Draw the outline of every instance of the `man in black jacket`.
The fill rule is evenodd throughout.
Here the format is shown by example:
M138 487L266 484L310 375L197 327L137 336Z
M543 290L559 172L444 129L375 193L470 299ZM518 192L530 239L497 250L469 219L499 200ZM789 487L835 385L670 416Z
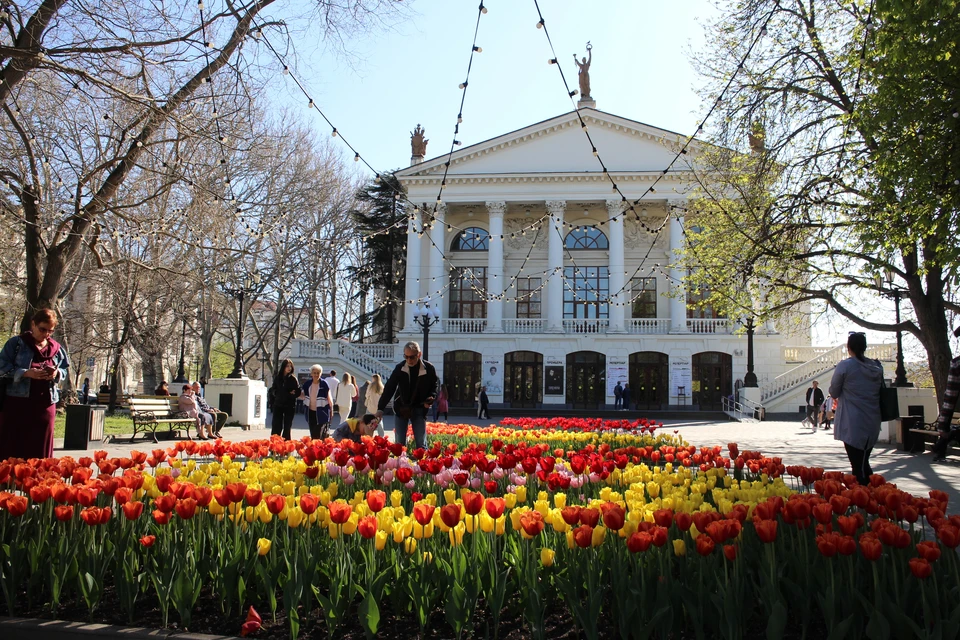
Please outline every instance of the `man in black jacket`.
M377 419L382 418L383 412L389 402L394 400L395 426L395 442L405 444L407 439L408 427L412 425L416 447L426 448L426 416L438 393L438 379L435 368L431 363L421 359L421 352L419 344L411 341L404 345L404 362L397 365L386 382L378 404Z
M805 400L806 404L806 416L802 423L809 421L813 431L817 431L817 423L820 413L820 408L824 402L824 395L822 390L818 386L818 381L814 380L811 387L806 392Z

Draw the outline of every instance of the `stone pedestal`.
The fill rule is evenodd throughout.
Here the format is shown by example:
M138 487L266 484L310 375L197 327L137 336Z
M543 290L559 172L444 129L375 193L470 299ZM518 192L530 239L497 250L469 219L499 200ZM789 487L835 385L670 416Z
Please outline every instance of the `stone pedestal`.
M267 401L266 387L263 381L248 379L213 379L208 382L205 388L205 399L212 406L229 414L228 422L239 422L243 429L264 429L266 425Z

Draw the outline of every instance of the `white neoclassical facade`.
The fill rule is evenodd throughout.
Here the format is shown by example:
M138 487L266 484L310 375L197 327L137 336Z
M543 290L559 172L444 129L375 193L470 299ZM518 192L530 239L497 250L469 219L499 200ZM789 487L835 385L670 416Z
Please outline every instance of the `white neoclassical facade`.
M629 385L631 409L656 410L681 405L717 409L746 373L747 340L737 323L687 303L691 293L679 290L683 274L675 267L674 252L682 247L685 201L691 190L683 158L665 175L683 138L678 134L590 108L579 112L609 173L604 173L574 111L457 151L448 159L447 155L416 163L397 173L411 200L427 212L415 215L408 225L405 313L401 339L423 339L414 314L428 300L442 320L429 330L429 358L437 367L455 405L472 405L478 384L486 386L491 402L516 407L563 405L572 408L613 407L615 385ZM809 329L782 334L768 324L758 328L755 343L755 367L762 387L810 355ZM642 197L634 212L625 213L626 203Z

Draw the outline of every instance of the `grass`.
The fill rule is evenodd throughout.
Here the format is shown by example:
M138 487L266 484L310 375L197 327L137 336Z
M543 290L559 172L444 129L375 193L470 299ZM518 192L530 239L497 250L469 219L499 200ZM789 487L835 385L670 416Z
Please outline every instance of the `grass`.
M128 414L111 414L107 413L104 419L104 435L114 435L131 434L133 431L133 425L132 420ZM55 437L60 438L64 437L65 425L65 415L58 414L55 421Z

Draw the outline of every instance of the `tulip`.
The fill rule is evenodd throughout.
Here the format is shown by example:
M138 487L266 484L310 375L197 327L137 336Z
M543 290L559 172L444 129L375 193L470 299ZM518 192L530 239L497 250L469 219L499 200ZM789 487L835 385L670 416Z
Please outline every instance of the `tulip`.
M364 539L371 539L376 535L378 528L377 518L374 516L367 516L360 519L357 528L357 530Z
M672 510L668 509L660 509L653 512L654 522L661 527L669 528L673 522L674 514Z
M573 538L576 545L581 548L586 548L592 545L594 529L588 525L582 525L573 530Z
M653 541L653 535L645 531L633 533L627 540L627 544L628 550L632 553L644 552L648 550Z
M425 503L421 502L414 505L413 514L415 519L421 526L425 526L431 522L435 511L435 507Z
M478 515L483 510L484 498L482 494L468 491L462 491L461 497L466 514L472 516Z
M679 512L675 514L674 519L677 526L681 531L688 531L693 523L693 518L692 514L685 512Z
M561 509L561 516L564 522L570 526L574 526L578 525L580 521L581 507L577 506L569 506Z
M929 562L933 562L939 559L941 555L940 547L934 541L922 541L916 545L919 556Z
M404 549L407 554L411 555L415 552L417 547L417 543L416 539L412 538L406 538L404 541Z
M876 561L881 557L883 550L883 544L876 538L870 537L866 534L859 539L861 552L864 557L865 558L870 561Z
M755 529L760 540L765 543L771 543L775 541L777 536L777 520L754 520Z
M495 520L499 518L503 515L505 508L505 502L503 498L487 498L484 503L484 507L488 515Z
M591 527L596 527L599 522L601 514L599 510L591 508L583 508L580 512L580 522L584 525Z
M155 543L156 539L156 535L145 535L140 538L139 541L142 546L146 548L152 547Z
M137 501L130 501L122 504L122 509L125 517L129 520L136 520L142 515L144 508L144 503Z
M960 544L960 528L952 525L944 524L937 531L937 536L946 547L952 549L956 549Z
M556 554L554 550L545 547L541 549L540 555L541 565L544 567L549 567L553 566Z
M618 531L623 528L626 516L625 511L620 505L612 503L608 503L607 507L603 511L603 521L605 527L615 531Z
M58 521L64 522L72 520L74 513L74 507L71 505L63 505L54 507L55 516Z
M926 558L911 558L909 561L909 566L912 574L919 579L926 579L932 574L932 567Z
M674 539L673 543L674 554L677 556L686 556L686 550L685 541L682 539Z
M452 547L462 544L463 538L467 528L463 522L458 522L458 524L450 529L448 533Z
M278 515L283 511L286 506L286 500L285 496L277 494L272 494L265 497L264 501L269 512L273 515Z
M383 551L386 545L388 537L388 533L383 530L377 530L375 537L375 547L377 551Z
M378 513L386 506L386 496L385 492L378 490L369 490L366 495L366 501L368 506L373 513Z
M259 556L264 556L268 554L272 546L272 541L267 538L259 538L257 545L257 552Z
M197 506L196 500L192 498L187 498L182 500L178 500L175 506L176 511L179 517L184 520L191 519L195 514Z
M707 556L712 554L715 548L715 542L708 534L701 534L695 538L697 552L702 556Z
M524 532L530 537L534 537L540 534L543 530L545 525L543 517L538 511L527 511L522 514L520 518L520 524Z
M441 508L440 514L441 520L447 527L454 528L461 520L461 510L460 505L454 504L448 504Z
M152 513L152 518L153 516L155 522L160 525L164 525L168 524L171 518L171 513L158 510L154 510Z
M255 507L259 505L263 497L263 493L262 489L250 487L245 490L244 497L248 506Z
M319 499L317 496L308 493L300 497L299 504L300 509L304 514L308 516L314 513L317 509L319 505Z
M349 504L339 500L329 503L328 508L330 515L330 519L332 523L342 525L348 521L352 512L352 508Z
M723 546L723 553L727 560L732 562L736 560L738 549L737 545L732 544L728 544Z
M824 536L818 536L816 542L819 552L826 557L833 557L837 552L837 545L832 535L830 537Z

